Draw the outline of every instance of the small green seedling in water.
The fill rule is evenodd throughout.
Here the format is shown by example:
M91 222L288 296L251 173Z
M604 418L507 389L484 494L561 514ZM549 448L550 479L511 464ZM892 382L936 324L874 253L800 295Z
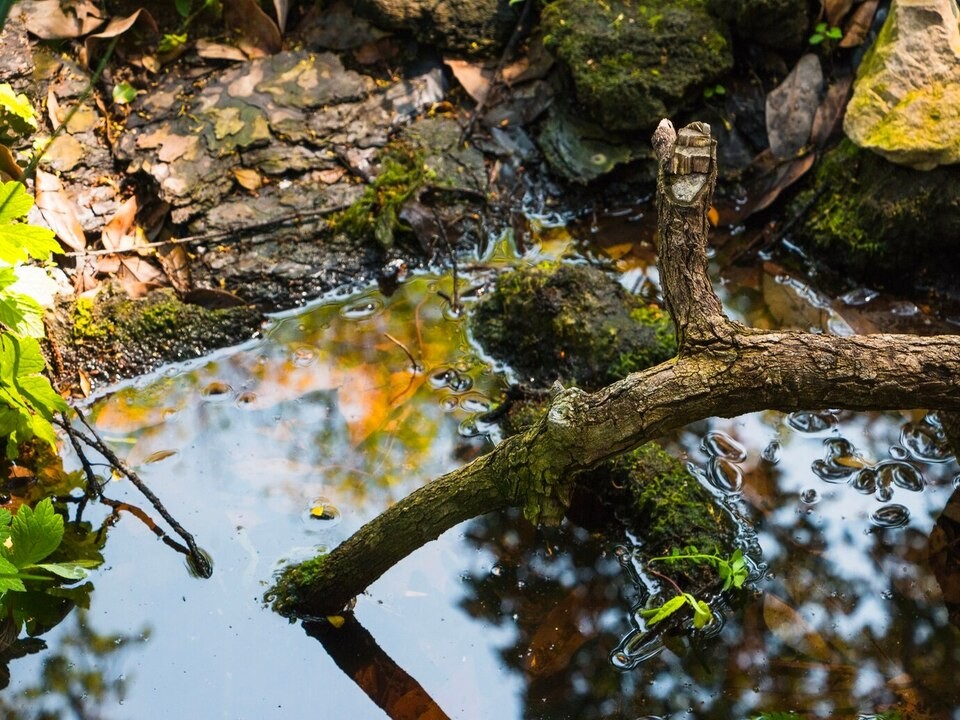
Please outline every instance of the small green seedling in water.
M674 564L681 562L692 562L711 565L715 568L724 584L722 590L726 592L733 588L740 589L744 584L748 576L748 570L742 550L738 549L727 559L716 554L702 553L693 545L682 549L674 548L670 555L652 558L648 562L663 562ZM640 614L650 627L666 619L686 605L694 611L694 628L700 629L711 623L713 618L709 603L695 597L689 593L681 592L659 606L641 610Z
M826 22L820 22L815 26L813 34L809 37L808 41L810 45L817 45L822 43L826 40L840 40L843 36L842 30L838 27L829 27Z

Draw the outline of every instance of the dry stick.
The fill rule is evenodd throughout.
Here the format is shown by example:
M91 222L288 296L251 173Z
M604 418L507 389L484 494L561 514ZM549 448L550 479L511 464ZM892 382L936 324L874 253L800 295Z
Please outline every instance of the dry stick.
M212 566L210 562L197 545L193 535L183 528L167 510L160 500L134 471L128 468L124 462L102 440L96 431L90 424L81 410L75 408L74 411L80 420L89 431L92 437L78 431L74 430L79 438L102 454L117 470L131 481L150 502L157 511L168 523L171 527L184 541L189 551L189 557L199 577L208 578L212 576ZM62 427L66 425L59 422L55 422Z
M731 417L762 410L790 411L827 407L855 410L925 407L960 411L960 335L920 336L886 334L839 337L792 331L769 332L744 326L727 318L709 280L707 255L708 211L716 177L716 145L706 124L694 123L678 132L665 120L652 138L660 167L658 186L659 267L666 303L677 328L678 357L627 377L591 394L572 387L555 391L549 409L533 427L500 443L493 451L424 485L377 516L328 554L285 569L267 596L276 611L289 617L306 618L334 614L403 558L460 522L491 511L520 506L531 521L557 524L566 513L578 473L692 422L715 416Z
M101 495L100 502L112 508L114 515L118 517L121 511L127 511L137 518L163 542L173 549L191 559L191 551L186 547L169 536L142 508L127 502L114 500Z
M237 239L246 234L296 223L305 220L318 218L333 214L349 207L346 203L310 211L289 214L266 221L232 229L145 243L131 248L110 250L106 249L96 250L87 250L62 253L64 257L79 257L136 253L146 249L175 245L222 240L226 238Z

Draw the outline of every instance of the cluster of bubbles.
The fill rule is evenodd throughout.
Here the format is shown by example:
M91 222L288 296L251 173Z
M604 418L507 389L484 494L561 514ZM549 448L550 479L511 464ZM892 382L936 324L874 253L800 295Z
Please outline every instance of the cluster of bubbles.
M717 431L710 431L701 440L701 448L708 457L705 467L701 468L691 463L687 467L694 476L715 488L727 496L736 496L741 492L743 483L743 474L740 464L748 457L745 448L727 434Z
M814 461L811 466L813 473L825 482L833 484L846 484L863 494L872 495L885 505L873 513L870 519L875 526L883 528L901 527L909 523L909 510L903 505L891 502L896 488L912 492L921 492L925 484L924 476L913 462L942 463L953 459L941 423L935 413L930 413L920 421L905 424L901 432L901 444L892 446L889 459L874 463L866 460L849 440L843 437L831 437L824 440L824 457ZM799 426L811 428L808 432L817 432L829 426L824 418L814 421L810 412L799 422L787 422L797 430ZM801 500L811 505L820 498L814 489L801 494Z

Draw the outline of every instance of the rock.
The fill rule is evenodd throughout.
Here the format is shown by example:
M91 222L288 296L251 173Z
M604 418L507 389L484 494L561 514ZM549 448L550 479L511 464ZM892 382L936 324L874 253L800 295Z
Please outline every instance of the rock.
M846 139L822 158L815 172L812 188L799 195L786 216L802 215L803 220L794 227L794 239L820 256L833 268L852 275L873 287L883 286L902 291L917 283L955 297L960 293L956 280L960 273L960 169L948 166L922 171L892 164L878 155L858 148Z
M819 58L812 52L801 57L796 66L782 83L768 94L766 102L766 124L770 149L776 159L794 159L810 138L814 117L819 106L824 80Z
M373 22L386 28L409 31L420 41L443 48L473 55L480 53L493 54L506 43L516 25L520 11L507 0L356 0L352 8L359 14L369 16Z
M711 12L727 21L735 35L747 42L755 43L779 50L793 50L798 48L805 42L810 24L808 0L709 0L708 5Z
M922 170L929 170L940 165L960 162L960 28L958 24L958 9L955 0L894 0L890 13L875 43L865 56L858 71L853 96L848 105L844 125L845 133L859 146L873 151L893 162Z
M609 382L673 357L676 347L672 323L666 313L624 290L615 280L600 270L589 266L542 265L519 269L499 276L495 291L477 308L473 327L476 338L492 355L510 364L526 382L545 387L559 377L588 389L601 387Z
M703 85L716 80L733 67L733 57L723 24L706 11L705 0L652 0L642 3L614 0L600 3L595 0L558 0L544 7L542 18L545 45L566 69L572 80L579 112L609 131L631 131L654 128L662 118L674 116L685 102L701 97Z

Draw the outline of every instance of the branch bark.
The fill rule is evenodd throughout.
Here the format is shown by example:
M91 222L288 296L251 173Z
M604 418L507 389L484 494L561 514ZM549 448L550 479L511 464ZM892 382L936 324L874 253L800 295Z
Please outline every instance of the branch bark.
M707 267L708 212L716 178L716 144L706 123L693 123L678 133L665 119L652 138L660 166L658 182L659 263L665 301L678 329L678 357L589 394L575 388L556 388L549 412L534 427L501 443L487 455L422 487L378 517L329 554L285 569L267 597L277 611L289 617L314 618L336 613L400 559L455 525L483 513L519 505L534 522L557 523L566 511L576 473L692 422L714 416L730 417L766 409L789 411L827 407L854 410L927 407L960 412L960 336L924 337L886 334L841 337L795 332L768 332L746 327L727 318L710 282Z

